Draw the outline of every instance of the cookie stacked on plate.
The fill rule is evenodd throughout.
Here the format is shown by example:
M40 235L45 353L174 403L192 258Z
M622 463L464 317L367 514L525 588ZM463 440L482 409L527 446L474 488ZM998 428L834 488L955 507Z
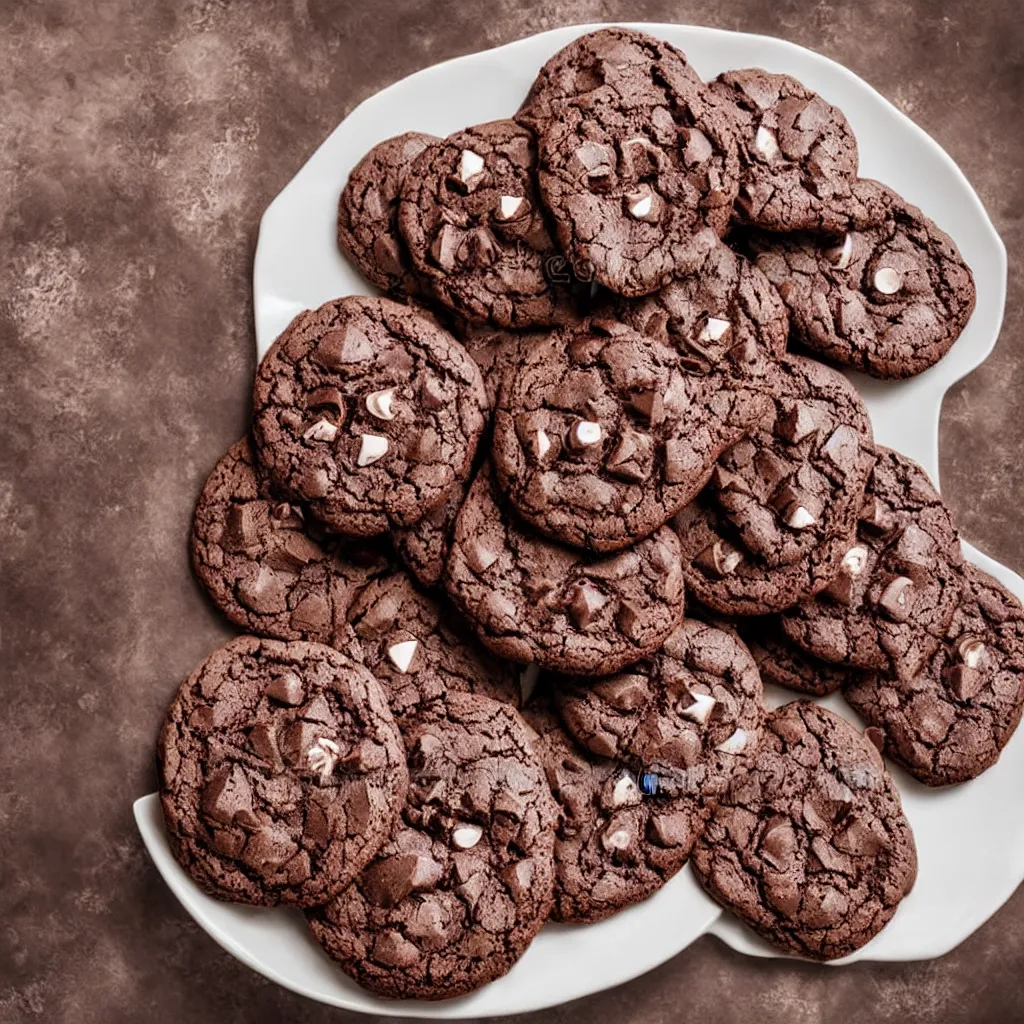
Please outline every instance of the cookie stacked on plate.
M702 82L679 50L641 33L615 28L585 35L549 60L516 115L439 138L411 132L379 144L353 169L339 201L339 246L387 297L341 297L296 317L256 370L252 435L234 444L209 477L196 509L191 542L196 573L219 608L247 634L213 655L179 690L160 741L162 796L173 849L194 880L219 898L303 907L322 947L363 986L389 996L446 999L506 973L548 918L593 922L651 896L691 859L702 886L775 945L822 960L849 954L883 928L915 880L915 846L880 749L930 785L963 781L991 766L1021 717L1024 611L998 583L964 562L952 517L919 466L875 444L865 404L836 364L891 378L918 372L939 359L963 328L974 304L971 275L950 239L887 187L858 177L856 140L843 114L794 79L753 69ZM816 697L841 689L869 727L864 734L807 699L768 711L761 679Z

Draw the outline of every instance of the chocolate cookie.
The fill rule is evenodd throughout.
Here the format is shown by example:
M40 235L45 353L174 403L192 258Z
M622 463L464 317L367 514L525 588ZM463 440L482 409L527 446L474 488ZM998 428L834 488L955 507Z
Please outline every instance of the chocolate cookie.
M609 674L656 651L682 618L684 593L678 540L669 528L662 528L627 551L603 557L564 547L531 532L501 504L490 467L485 465L476 478L458 517L446 573L446 584L451 597L473 625L483 643L500 656L569 674Z
M459 334L462 344L477 363L481 371L491 409L495 405L504 376L518 367L523 353L548 337L548 332L519 332L491 326L469 325Z
M438 141L436 137L416 132L408 132L380 142L368 152L351 172L339 200L337 230L339 246L368 280L387 293L398 295L418 294L421 288L411 268L407 250L398 229L397 219L399 194L408 169L419 154L429 145Z
M569 282L557 281L565 266L549 233L537 195L535 181L537 154L532 134L512 121L495 121L460 131L427 148L416 160L403 185L398 221L417 271L430 281L433 296L467 321L521 328L557 325L573 316L573 303Z
M556 885L553 918L564 922L593 923L650 897L684 866L707 816L707 805L693 795L642 794L635 774L613 760L598 757L578 747L566 733L546 694L539 694L522 714L538 735L533 745L560 809L555 844Z
M524 724L514 709L476 695L452 693L405 733L411 779L408 798L397 830L358 880L334 901L307 914L311 931L330 956L363 987L390 998L448 999L469 992L508 972L541 928L553 904L556 809Z
M788 313L781 298L765 276L753 263L721 244L713 247L693 272L672 281L653 295L637 300L619 300L614 309L624 323L669 345L681 354L684 367L693 373L705 373L720 368L744 375L762 371L765 357L781 357L785 352L788 336Z
M440 582L449 551L455 521L468 489L468 482L462 481L453 488L441 504L428 511L418 522L407 528L396 528L392 533L394 548L404 564L425 587L433 587Z
M942 643L913 678L903 681L875 673L859 674L843 691L848 702L877 732L885 752L922 782L934 786L957 784L975 777L993 765L1020 722L1024 703L1024 612L1018 599L994 579L972 565L964 565L963 597Z
M233 445L207 478L195 510L189 544L195 573L216 606L235 624L258 635L285 640L310 640L342 647L345 641L347 608L357 590L389 567L382 549L344 545L326 535L305 517L300 506L276 499L256 464L251 441L247 436Z
M761 616L781 611L827 587L839 572L843 557L853 542L853 535L830 538L809 549L798 559L788 564L768 565L745 546L739 530L727 519L708 490L676 514L672 524L680 539L686 585L696 599L719 614L730 616Z
M540 531L566 543L599 551L623 549L661 526L702 488L719 453L749 432L771 407L769 398L756 382L742 383L719 371L695 376L681 367L677 351L614 320L596 319L531 346L514 374L506 375L495 411L493 457L499 482L518 513Z
M541 196L554 221L560 246L580 277L592 271L593 279L619 295L636 296L653 292L677 276L697 268L727 228L740 177L734 129L725 104L701 84L678 49L639 33L613 28L579 39L551 62L578 65L571 73L579 94L559 100L539 139L539 183Z
M694 849L692 863L697 880L713 898L777 948L815 960L831 960L848 955L865 944L886 925L916 880L917 864L913 837L896 789L875 746L846 721L812 702L794 702L769 714L763 740L750 768L734 777Z
M311 512L341 533L366 537L417 522L467 476L485 420L486 396L478 368L459 343L438 325L407 306L380 298L348 297L300 314L277 340L257 368L254 392L254 431L259 458L273 484L293 498L307 502Z
M786 637L776 616L744 618L738 621L739 632L755 660L763 681L806 694L824 697L838 690L842 685L856 676L856 671L826 662L800 649Z
M520 702L519 668L490 654L480 646L458 614L418 590L406 574L399 572L377 579L364 588L350 608L349 618L363 651L365 663L384 688L394 715L402 725L420 713L426 704L451 692L472 692L516 705Z
M790 76L755 68L725 72L710 84L730 105L738 127L740 187L734 210L739 221L773 231L843 231L854 223L869 223L872 215L879 216L878 204L859 197L857 186L858 152L856 138L843 112Z
M745 646L734 634L686 618L653 656L612 677L578 680L559 678L554 683L555 699L567 729L576 741L594 753L639 767L658 765L685 770L686 783L693 794L708 798L720 791L738 763L757 749L764 712L761 681L756 664Z
M779 620L787 636L802 649L833 663L883 671L903 680L915 676L945 636L961 596L962 558L959 538L950 512L920 466L895 451L878 448L879 457L870 479L856 537L843 556L841 572L823 593L786 611Z
M812 351L841 365L853 367L879 378L905 378L921 372L939 360L962 332L975 306L974 278L952 239L916 208L891 191L879 185L887 196L885 219L876 227L849 231L840 237L753 235L749 241L758 265L781 294L789 309L794 336Z
M721 455L707 490L738 531L744 547L767 566L791 565L808 557L812 551L838 536L849 537L853 532L875 456L869 415L857 391L842 374L813 360L793 355L774 364L766 373L766 388L773 398L773 407L750 434Z
M341 892L372 858L392 830L409 783L402 742L381 687L365 667L326 645L239 637L215 652L183 683L170 708L157 746L161 800L170 843L177 860L201 888L217 898L256 905L315 906Z

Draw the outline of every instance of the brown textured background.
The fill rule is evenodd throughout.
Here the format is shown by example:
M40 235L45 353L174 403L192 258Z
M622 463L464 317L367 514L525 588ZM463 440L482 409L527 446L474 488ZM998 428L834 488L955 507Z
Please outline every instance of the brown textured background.
M265 981L222 952L181 910L148 861L132 824L130 803L153 788L152 745L166 703L177 682L228 634L190 577L185 541L192 503L207 471L244 428L254 361L249 274L260 213L327 134L358 101L423 66L564 23L622 19L694 22L780 35L824 52L865 77L952 153L981 195L1010 252L1010 291L1002 338L991 360L947 396L942 427L942 487L970 539L1019 570L1024 569L1022 443L1024 292L1017 273L1024 244L1024 20L1018 0L960 3L949 0L721 0L618 3L504 0L403 0L159 3L148 0L0 0L0 1022L323 1022L355 1017L304 1001ZM707 937L647 976L613 991L528 1018L539 1022L632 1022L1007 1021L1024 1019L1024 891L975 935L939 962L830 968L743 959Z

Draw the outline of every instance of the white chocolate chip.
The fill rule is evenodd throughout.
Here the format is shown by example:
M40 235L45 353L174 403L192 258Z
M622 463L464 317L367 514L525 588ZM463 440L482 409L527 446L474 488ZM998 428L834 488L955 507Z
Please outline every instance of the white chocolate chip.
M842 568L849 576L854 577L860 575L866 566L868 555L867 547L862 546L855 546L848 550L842 560Z
M780 150L775 136L771 131L762 125L757 130L755 138L755 146L765 159L770 161L779 155Z
M340 753L340 748L335 742L325 737L321 737L307 752L307 759L310 769L318 773L322 782L326 781L332 774Z
M418 641L414 639L395 643L388 648L388 657L396 669L401 673L407 673L418 647Z
M877 270L874 276L873 283L876 290L883 294L889 295L894 294L899 291L902 286L902 279L899 273L894 269L887 267L882 267Z
M536 688L540 672L539 666L535 664L530 664L525 667L521 673L520 678L520 697L522 704L526 704L532 696Z
M459 173L459 177L465 185L474 177L482 172L484 168L484 159L474 152L468 149L463 149L461 155Z
M593 445L600 442L602 435L601 427L597 422L581 420L576 423L573 429L574 438L577 444L584 447Z
M803 505L797 505L788 515L786 519L787 525L794 529L800 530L805 529L815 524L817 520Z
M549 437L543 429L538 429L536 433L536 440L537 454L539 459L543 459L551 448L551 443Z
M388 452L389 444L387 437L369 434L361 435L361 444L357 462L358 466L365 467L381 459Z
M693 703L681 709L680 714L701 724L706 722L717 701L709 695L696 692L691 692Z
M617 808L628 805L635 805L641 802L641 794L633 778L628 775L624 775L617 780L614 786L612 796L612 805Z
M502 195L499 202L499 215L501 219L508 220L514 217L524 202L523 197Z
M628 848L631 842L632 837L628 831L623 829L619 829L606 833L603 837L602 842L606 849L613 850L624 850Z
M395 419L395 413L392 408L392 403L396 388L389 388L373 392L366 396L365 403L370 414L379 419L389 421Z
M981 640L972 640L960 646L960 654L965 665L969 668L978 668L982 663L986 655L986 646Z
M452 841L455 846L460 849L469 849L474 847L482 837L483 831L478 825L469 824L455 828L452 833Z
M303 437L307 440L331 442L335 440L338 432L337 426L325 419L320 419L304 432Z
M851 261L853 249L853 241L852 236L848 232L844 237L843 245L832 250L829 255L837 269L846 269Z
M747 734L745 730L738 727L731 736L722 743L717 746L717 750L725 753L734 754L739 754L746 748L747 742Z
M639 199L630 206L629 209L632 216L637 219L641 219L647 216L651 213L653 202L652 195L648 194Z
M719 341L731 327L730 321L724 319L713 317L709 317L700 333L699 340L704 342L709 341Z

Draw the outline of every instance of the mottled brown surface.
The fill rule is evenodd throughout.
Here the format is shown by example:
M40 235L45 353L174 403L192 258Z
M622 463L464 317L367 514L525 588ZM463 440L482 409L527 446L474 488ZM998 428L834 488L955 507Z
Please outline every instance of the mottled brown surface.
M162 713L174 686L228 633L190 578L185 534L193 501L206 472L244 429L254 358L249 275L260 212L354 104L419 67L566 22L620 18L693 21L778 34L824 51L865 77L939 140L966 171L990 211L1011 255L1009 304L1001 341L990 361L950 393L943 416L943 488L971 540L1021 570L1024 564L1020 529L1024 300L1018 260L1024 248L1024 134L1020 131L1024 29L1017 0L970 4L941 0L566 2L560 0L220 3L1 1L0 6L0 884L0 1021L95 1022L325 1022L356 1018L305 1001L265 981L224 953L188 919L150 865L130 820L130 801L154 787L153 748ZM708 937L660 968L618 990L530 1018L543 1022L811 1021L1010 1021L1024 1018L1024 891L950 956L925 964L830 968L744 959Z

